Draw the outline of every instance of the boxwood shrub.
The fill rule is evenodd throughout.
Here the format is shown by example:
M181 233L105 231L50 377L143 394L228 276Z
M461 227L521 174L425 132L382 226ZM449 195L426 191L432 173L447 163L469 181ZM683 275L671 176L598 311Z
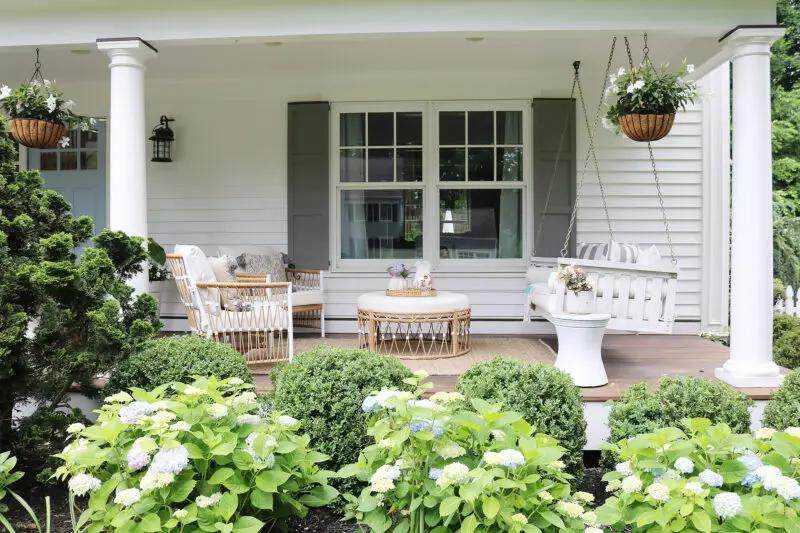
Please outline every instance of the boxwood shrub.
M795 370L787 375L781 387L773 393L765 408L762 424L766 427L783 430L789 427L800 427L800 370Z
M579 483L583 476L583 458L582 451L587 441L582 397L579 389L568 375L555 367L538 364L531 364L516 360L497 359L476 364L458 379L456 390L469 398L480 398L493 403L503 402L504 409L519 412L539 432L547 434L557 439L568 452L563 458L569 473L575 476L575 482Z
M219 379L237 377L248 383L252 383L252 375L242 355L228 345L193 335L181 335L160 338L146 342L133 354L121 363L112 373L103 393L107 395L134 387L150 390L169 382L192 382L191 376L213 376Z
M713 381L704 378L681 376L681 377L662 377L656 390L651 391L646 383L641 383L631 386L620 400L612 402L609 416L610 442L615 443L639 434L649 433L665 427L680 427L680 421L685 418L707 418L715 424L724 423L730 426L734 433L749 433L751 420L749 411L754 402L744 394L721 382ZM605 454L603 463L608 465L615 459Z
M800 331L800 317L786 314L775 314L773 320L773 342L776 343L786 334L792 331Z
M334 471L348 464L357 462L360 450L371 443L366 433L368 417L361 409L364 399L372 393L381 389L394 387L405 390L413 390L412 385L404 384L403 380L414 375L398 359L373 353L365 350L335 348L327 346L319 346L295 357L292 364L279 366L271 374L274 392L272 396L272 408L301 420L303 431L310 436L315 449L332 457L324 466ZM339 482L341 490L351 490L357 485L353 480Z

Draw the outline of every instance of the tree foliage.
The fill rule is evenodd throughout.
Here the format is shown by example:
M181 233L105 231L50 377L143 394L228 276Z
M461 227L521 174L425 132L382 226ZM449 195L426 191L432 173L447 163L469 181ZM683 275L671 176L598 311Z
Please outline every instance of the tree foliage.
M69 203L57 193L43 188L43 180L37 171L17 171L17 152L6 132L6 120L0 117L0 448L4 448L12 437L11 422L14 405L27 397L50 409L60 406L73 383L90 384L97 373L109 370L139 343L152 337L162 327L157 317L157 301L149 295L135 295L126 281L142 271L147 255L142 238L107 230L92 239L94 246L85 249L79 260L75 248L93 235L93 221L88 217L72 217Z

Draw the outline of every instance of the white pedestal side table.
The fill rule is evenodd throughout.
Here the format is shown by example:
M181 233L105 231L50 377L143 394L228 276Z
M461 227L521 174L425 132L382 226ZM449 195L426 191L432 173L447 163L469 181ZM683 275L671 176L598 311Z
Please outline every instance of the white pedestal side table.
M601 354L601 345L608 322L611 318L609 314L590 314L582 315L562 313L550 314L550 320L557 330L558 344L558 352L555 366L568 373L578 387L596 387L606 385L608 381Z

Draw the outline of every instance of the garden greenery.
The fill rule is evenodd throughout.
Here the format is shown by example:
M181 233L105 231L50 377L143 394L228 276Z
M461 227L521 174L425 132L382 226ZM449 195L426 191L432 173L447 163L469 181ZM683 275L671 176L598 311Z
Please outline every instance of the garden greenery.
M605 447L622 461L603 478L608 484L607 490L613 494L596 512L598 522L614 531L647 532L656 531L737 532L800 531L800 486L797 480L800 469L800 428L790 428L783 434L767 428L758 431L755 436L734 433L726 424L713 425L709 419L696 418L681 421L686 431L671 426Z
M73 110L75 103L71 100L65 99L63 92L58 89L54 81L32 79L29 83L24 83L17 88L12 90L10 87L0 84L0 106L10 119L34 119L66 125L69 129L80 128L85 131L90 130L96 123L95 119L76 114ZM65 136L59 143L62 148L69 146L69 137Z
M74 522L74 530L92 533L113 530L117 532L184 532L257 533L264 526L267 531L276 523L284 527L287 517L304 516L309 507L323 507L339 495L326 481L335 473L318 468L328 457L309 448L309 436L297 433L301 423L288 415L259 414L253 388L238 378L219 380L213 378L198 378L191 384L166 384L149 392L136 388L107 397L95 425L88 428L78 424L71 428L72 440L58 457L64 462L55 475L67 480L74 506L74 496L89 496L87 507Z
M669 72L669 64L662 65L658 70L650 60L646 59L640 66L627 70L621 67L616 74L611 74L605 94L606 99L612 97L616 99L610 106L602 122L606 128L620 130L620 117L627 114L669 114L685 108L688 103L692 103L698 95L696 82L685 79L684 76L693 72L693 65L687 65L685 61L677 71Z
M9 509L6 503L3 501L7 495L12 496L25 511L32 520L35 527L38 533L50 533L50 503L49 496L45 498L46 521L43 529L35 513L28 503L18 494L11 489L10 485L14 483L24 476L23 472L17 471L13 471L17 462L16 458L10 455L10 452L2 452L0 455L0 524L10 533L15 533L15 530L10 522L4 515Z
M765 426L782 430L788 427L800 427L800 370L795 370L786 376L780 388L772 393L771 398L767 403L764 411L763 422Z
M552 366L526 363L522 361L499 359L476 364L458 379L456 390L470 399L479 398L493 404L502 402L503 408L521 413L525 420L542 433L546 433L556 439L567 451L563 459L566 464L566 471L573 476L573 484L577 484L583 476L583 449L586 444L586 427L581 393L568 374Z
M461 393L438 392L429 399L420 399L430 383L419 386L427 374L418 371L407 383L416 387L415 393L386 388L364 399L363 410L372 414L368 428L373 443L362 451L358 462L341 470L339 475L352 476L370 484L357 496L347 494L347 518L354 518L374 532L446 533L451 531L492 533L499 532L583 531L584 523L594 524L594 513L586 512L584 505L593 499L588 493L573 494L561 458L565 452L552 437L537 433L518 413L507 411L480 399L473 399L469 410Z
M252 383L252 373L248 368L243 356L229 345L194 335L176 335L151 340L141 345L113 371L103 393L107 395L134 387L146 389L152 389L162 384L176 381L185 382L195 375L208 376L212 375L220 379L238 377L246 383Z

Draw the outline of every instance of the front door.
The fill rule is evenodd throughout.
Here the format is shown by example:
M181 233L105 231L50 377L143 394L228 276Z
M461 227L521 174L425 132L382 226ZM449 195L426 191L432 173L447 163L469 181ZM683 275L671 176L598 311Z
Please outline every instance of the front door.
M93 132L74 130L69 132L70 143L68 147L44 150L32 149L28 150L28 168L39 170L44 180L46 189L54 190L63 196L72 206L71 213L76 217L87 215L93 219L95 235L106 229L106 123L98 121ZM79 248L79 252L89 243L84 243Z

